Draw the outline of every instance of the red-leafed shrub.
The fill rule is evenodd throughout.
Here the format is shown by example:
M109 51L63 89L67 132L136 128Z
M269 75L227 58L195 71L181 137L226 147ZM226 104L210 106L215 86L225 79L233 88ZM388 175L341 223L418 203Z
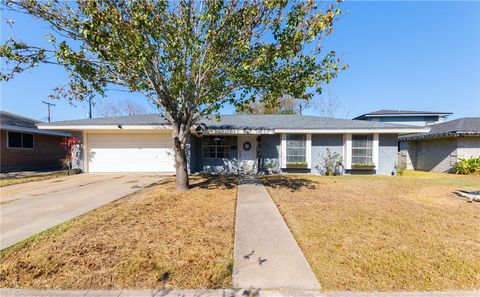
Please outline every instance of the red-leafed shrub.
M67 165L69 169L72 169L73 152L75 148L79 143L80 145L80 139L76 137L64 137L61 143L65 146L66 153L66 157L63 164Z

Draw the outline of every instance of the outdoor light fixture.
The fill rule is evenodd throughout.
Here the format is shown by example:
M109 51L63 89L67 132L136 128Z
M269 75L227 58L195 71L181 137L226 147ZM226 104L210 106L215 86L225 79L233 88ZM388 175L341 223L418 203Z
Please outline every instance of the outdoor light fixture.
M202 123L197 126L195 130L196 134L198 137L202 137L203 133L207 128L207 126L206 125Z

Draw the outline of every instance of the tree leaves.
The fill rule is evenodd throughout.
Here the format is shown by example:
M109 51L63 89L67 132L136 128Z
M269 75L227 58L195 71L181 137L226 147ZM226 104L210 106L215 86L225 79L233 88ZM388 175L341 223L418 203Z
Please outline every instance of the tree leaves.
M131 91L140 92L164 110L166 118L174 124L184 127L186 135L192 125L205 115L216 114L225 103L232 103L240 110L258 99L267 106L275 106L285 95L308 100L345 67L335 56L334 52L327 53L324 57L319 56L322 38L332 33L334 20L342 12L333 4L323 13L319 3L312 1L301 2L282 0L248 1L193 0L157 1L140 0L136 1L79 0L74 2L22 0L16 1L5 1L8 8L27 13L46 22L51 27L51 33L47 37L53 47L44 49L16 41L10 40L0 47L0 54L13 67L2 70L0 79L8 80L18 73L34 67L40 63L52 63L62 65L69 73L69 84L56 89L57 95L72 100L83 100L97 93L104 94L105 90L114 85L125 87Z

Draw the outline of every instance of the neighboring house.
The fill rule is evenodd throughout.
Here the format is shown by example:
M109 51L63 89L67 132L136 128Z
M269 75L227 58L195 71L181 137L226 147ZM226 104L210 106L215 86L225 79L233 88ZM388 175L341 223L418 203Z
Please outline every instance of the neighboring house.
M395 169L397 158L397 143L399 135L427 132L426 128L385 123L337 119L312 116L288 115L224 115L219 122L214 120L206 120L194 128L188 144L189 172L257 172L269 167L275 167L283 172L321 173L323 169L323 158L327 149L340 154L343 158L343 163L348 173L366 173L391 174ZM82 144L77 166L87 172L175 172L172 148L171 127L158 115L135 115L133 116L75 120L40 124L40 128L70 131L81 139ZM355 163L373 163L374 167L367 170L355 169Z
M31 170L39 170L60 169L62 165L60 160L65 157L65 150L63 145L61 145L62 138L71 134L61 131L38 130L37 125L42 122L36 120L0 110L0 128L1 132L0 149L0 172Z
M354 118L354 120L363 120L379 122L384 122L402 124L410 125L423 126L444 122L448 116L453 113L447 112L439 112L417 111L393 110L380 110L372 112Z
M430 126L431 130L427 133L415 135L400 137L400 148L399 161L400 165L407 169L441 172L449 172L453 170L453 165L461 158L480 157L480 117L466 117Z

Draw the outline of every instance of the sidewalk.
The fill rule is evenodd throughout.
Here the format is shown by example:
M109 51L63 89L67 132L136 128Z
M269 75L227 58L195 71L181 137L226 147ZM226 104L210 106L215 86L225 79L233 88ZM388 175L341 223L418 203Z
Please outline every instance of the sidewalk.
M138 290L84 290L80 291L60 290L39 290L17 289L0 289L0 296L5 297L480 297L480 291L446 292L384 292L380 293L376 292L366 293L368 292L333 292L321 293L317 291L274 291L252 290L214 289L198 289L186 290L178 289L170 290L166 289Z
M235 234L233 281L235 288L242 288L304 290L320 290L320 285L280 213L265 188L258 179L252 177L243 179L238 187Z

